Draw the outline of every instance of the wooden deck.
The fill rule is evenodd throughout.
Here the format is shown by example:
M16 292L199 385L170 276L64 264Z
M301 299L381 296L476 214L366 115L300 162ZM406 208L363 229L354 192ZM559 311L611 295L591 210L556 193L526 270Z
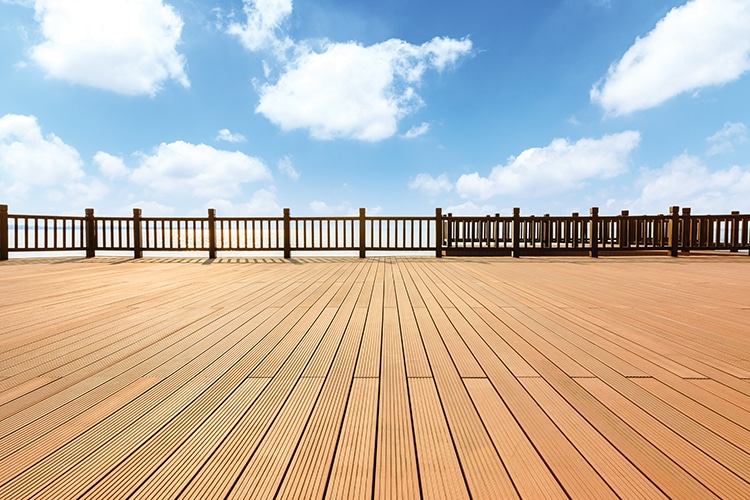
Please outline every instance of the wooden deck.
M675 259L663 257L488 259L425 258L191 259L18 259L0 263L0 499L63 498L475 498L750 498L750 259L746 256L692 256Z

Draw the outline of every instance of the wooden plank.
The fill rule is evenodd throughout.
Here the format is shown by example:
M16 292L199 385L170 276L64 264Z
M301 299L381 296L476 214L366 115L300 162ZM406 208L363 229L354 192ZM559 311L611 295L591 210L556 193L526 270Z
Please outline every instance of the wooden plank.
M411 378L408 382L420 476L421 492L423 498L438 499L469 499L469 494L462 473L452 438L434 382L432 378Z
M406 285L405 281L409 281L409 277L404 275L401 271L401 266L393 266L395 275L395 287L397 298L399 317L399 326L401 331L407 377L432 377L432 373L422 340L417 326Z
M378 378L355 378L352 383L350 394L332 467L325 494L326 498L346 500L350 499L355 500L372 498L376 442L379 383Z
M514 498L518 496L510 478L466 390L446 348L440 340L439 328L433 322L427 310L420 309L415 311L416 319L423 337L434 373L436 383L459 458L471 496L486 497L494 495L504 498Z
M664 494L625 457L570 405L543 379L539 378L520 380L524 386L548 415L565 434L587 460L599 473L616 493L622 498L667 498Z
M375 466L374 498L395 498L404 499L420 497L419 483L410 407L409 403L404 360L397 311L395 307L383 307L383 320L380 389L380 396L378 410L378 425Z
M683 393L653 378L635 379L635 383L657 397L716 434L726 440L728 446L736 446L746 452L750 452L750 430L740 424L750 422L750 414L738 410L728 414L720 414ZM728 464L726 460L721 460L723 464Z
M206 457L212 453L268 383L268 379L253 378L244 380L217 409L195 427L185 427L184 431L190 435L179 446L170 453L155 453L151 447L145 447L138 450L138 456L133 460L135 467L119 466L87 492L82 498L98 499L139 498L176 498L178 494Z
M385 268L382 261L378 261L368 308L368 313L364 331L355 373L355 377L379 377L380 374L384 295L384 276Z
M306 377L300 379L266 434L227 496L226 499L273 498L282 480L323 384L323 379L319 377Z
M750 498L750 485L707 454L710 450L705 452L693 444L694 436L682 436L674 430L660 423L637 406L598 379L580 379L576 381L600 401L606 401L607 407L619 416L638 432L662 450L669 450L670 457L694 477L718 496L725 498ZM742 467L742 463L732 462L733 468ZM750 460L745 459L744 464L750 464ZM727 447L727 451L732 449Z
M534 446L491 384L487 379L467 379L463 381L477 409L500 456L505 458L504 462L521 498L569 498Z
M301 438L279 490L278 495L282 498L321 498L325 491L346 406L367 312L365 308L354 308L335 357L330 360L330 369L326 374L326 379L307 426Z

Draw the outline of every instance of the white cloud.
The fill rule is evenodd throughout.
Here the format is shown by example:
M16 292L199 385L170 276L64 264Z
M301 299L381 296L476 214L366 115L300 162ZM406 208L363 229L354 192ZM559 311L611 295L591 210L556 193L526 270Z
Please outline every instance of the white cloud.
M130 171L125 164L123 159L101 151L99 151L94 155L93 160L96 165L98 165L100 171L105 178L114 179L126 177L129 175Z
M402 137L406 139L411 139L419 137L424 135L428 133L430 129L430 124L425 122L417 126L414 126L407 131Z
M237 133L233 133L227 128L219 130L217 137L216 135L216 140L226 141L232 143L238 143L243 142L247 139L241 134Z
M66 183L64 195L60 201L64 201L71 206L80 207L91 207L94 203L104 199L109 192L109 187L98 179L88 177L85 181Z
M718 85L735 80L750 69L750 3L746 0L692 0L685 5L672 9L645 38L638 38L620 60L611 65L606 76L591 88L591 101L599 103L610 115L620 115L654 107L679 94L709 86Z
M286 156L278 162L278 169L279 171L293 180L298 180L300 177L300 175L294 167L291 158L288 156Z
M666 213L669 206L691 207L693 213L699 214L714 213L728 213L733 210L740 210L746 212L750 210L750 169L737 166L722 170L711 170L701 163L700 158L684 154L675 158L658 170L647 170L642 174L640 182L643 187L639 198L631 204L631 210L635 213Z
M166 205L153 201L148 201L141 200L133 202L132 206L125 206L120 208L117 212L126 216L132 215L132 208L140 208L142 211L142 216L147 217L167 217L172 216L176 213L174 207Z
M276 193L274 189L270 188L271 189L261 189L255 192L247 203L246 205L248 214L256 216L262 216L266 215L271 216L281 216L283 211L282 207L276 202Z
M239 152L221 151L204 144L192 144L181 141L170 143L161 143L152 155L139 153L140 160L139 167L132 172L131 178L134 182L147 186L155 191L170 193L188 193L194 196L205 198L218 197L231 197L241 193L241 184L271 179L271 173L262 161Z
M458 40L437 37L420 46L394 39L366 47L354 42L342 43L325 42L320 53L299 44L297 53L275 84L265 84L260 87L260 103L255 110L285 130L307 129L313 137L320 139L349 138L374 142L393 136L396 132L398 121L424 104L414 88L419 85L426 70L430 68L440 71L470 52L472 45L468 39Z
M238 37L243 45L249 50L254 51L265 48L282 47L289 43L287 38L281 36L281 24L292 14L292 0L243 0L243 10L246 17L246 23L242 24L234 22L230 23L227 32Z
M173 7L158 0L77 0L73 1L35 0L35 18L40 22L45 41L31 49L31 57L50 77L129 95L153 95L158 92L165 80L172 79L189 88L189 82L184 70L185 58L175 50L180 40L183 21Z
M408 187L413 190L419 190L432 196L436 196L442 193L446 193L452 190L453 187L446 173L440 175L436 178L432 177L430 174L420 173L409 183Z
M746 125L742 123L738 123L726 122L721 130L706 139L712 144L707 155L713 155L732 152L734 151L734 145L747 142L748 132Z
M26 200L36 195L50 201L78 208L103 198L108 192L107 186L100 181L87 176L83 169L83 163L76 149L64 143L59 137L51 133L44 136L35 116L7 114L0 119L0 195L4 198L14 201Z
M628 158L640 141L640 133L636 131L626 131L621 133L604 136L600 139L583 138L573 144L565 139L554 139L547 147L527 149L516 157L510 157L506 165L499 165L493 168L488 177L483 177L476 173L461 175L456 184L456 189L462 197L483 200L500 194L521 194L527 197L541 197L581 188L589 179L601 179L614 177L628 170Z
M348 202L342 202L340 205L332 206L325 202L316 200L309 203L309 207L312 212L318 215L350 215L355 213Z
M464 203L459 205L454 205L446 207L443 211L445 213L450 213L454 215L476 216L489 215L493 215L496 211L494 205L485 204L481 205L478 205L470 201Z
M230 200L222 199L218 198L209 200L206 204L207 207L216 209L217 216L270 216L279 217L283 214L283 210L276 200L276 192L275 188L271 187L267 189L261 189L255 192L246 203L235 203Z
M35 116L7 114L0 118L0 173L3 181L0 185L3 192L12 199L23 199L33 187L59 187L84 180L85 174L82 168L83 163L76 149L66 144L54 134L43 135Z

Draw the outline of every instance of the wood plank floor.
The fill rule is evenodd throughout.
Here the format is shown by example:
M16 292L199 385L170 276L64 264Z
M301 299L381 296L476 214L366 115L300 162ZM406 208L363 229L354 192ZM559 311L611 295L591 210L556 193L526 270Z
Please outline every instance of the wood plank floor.
M745 255L693 255L672 259L664 256L601 258L422 258L412 257L268 259L100 258L18 259L0 263L0 499L248 498L493 498L750 498L750 259Z

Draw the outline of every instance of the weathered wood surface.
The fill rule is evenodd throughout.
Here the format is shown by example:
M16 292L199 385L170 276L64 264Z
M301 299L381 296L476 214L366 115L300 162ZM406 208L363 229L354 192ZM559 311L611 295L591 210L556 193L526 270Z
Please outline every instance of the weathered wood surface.
M253 259L18 259L0 263L0 499L49 498L597 498L750 498L750 262L746 257L693 255L676 261L658 257L494 259L365 258Z

